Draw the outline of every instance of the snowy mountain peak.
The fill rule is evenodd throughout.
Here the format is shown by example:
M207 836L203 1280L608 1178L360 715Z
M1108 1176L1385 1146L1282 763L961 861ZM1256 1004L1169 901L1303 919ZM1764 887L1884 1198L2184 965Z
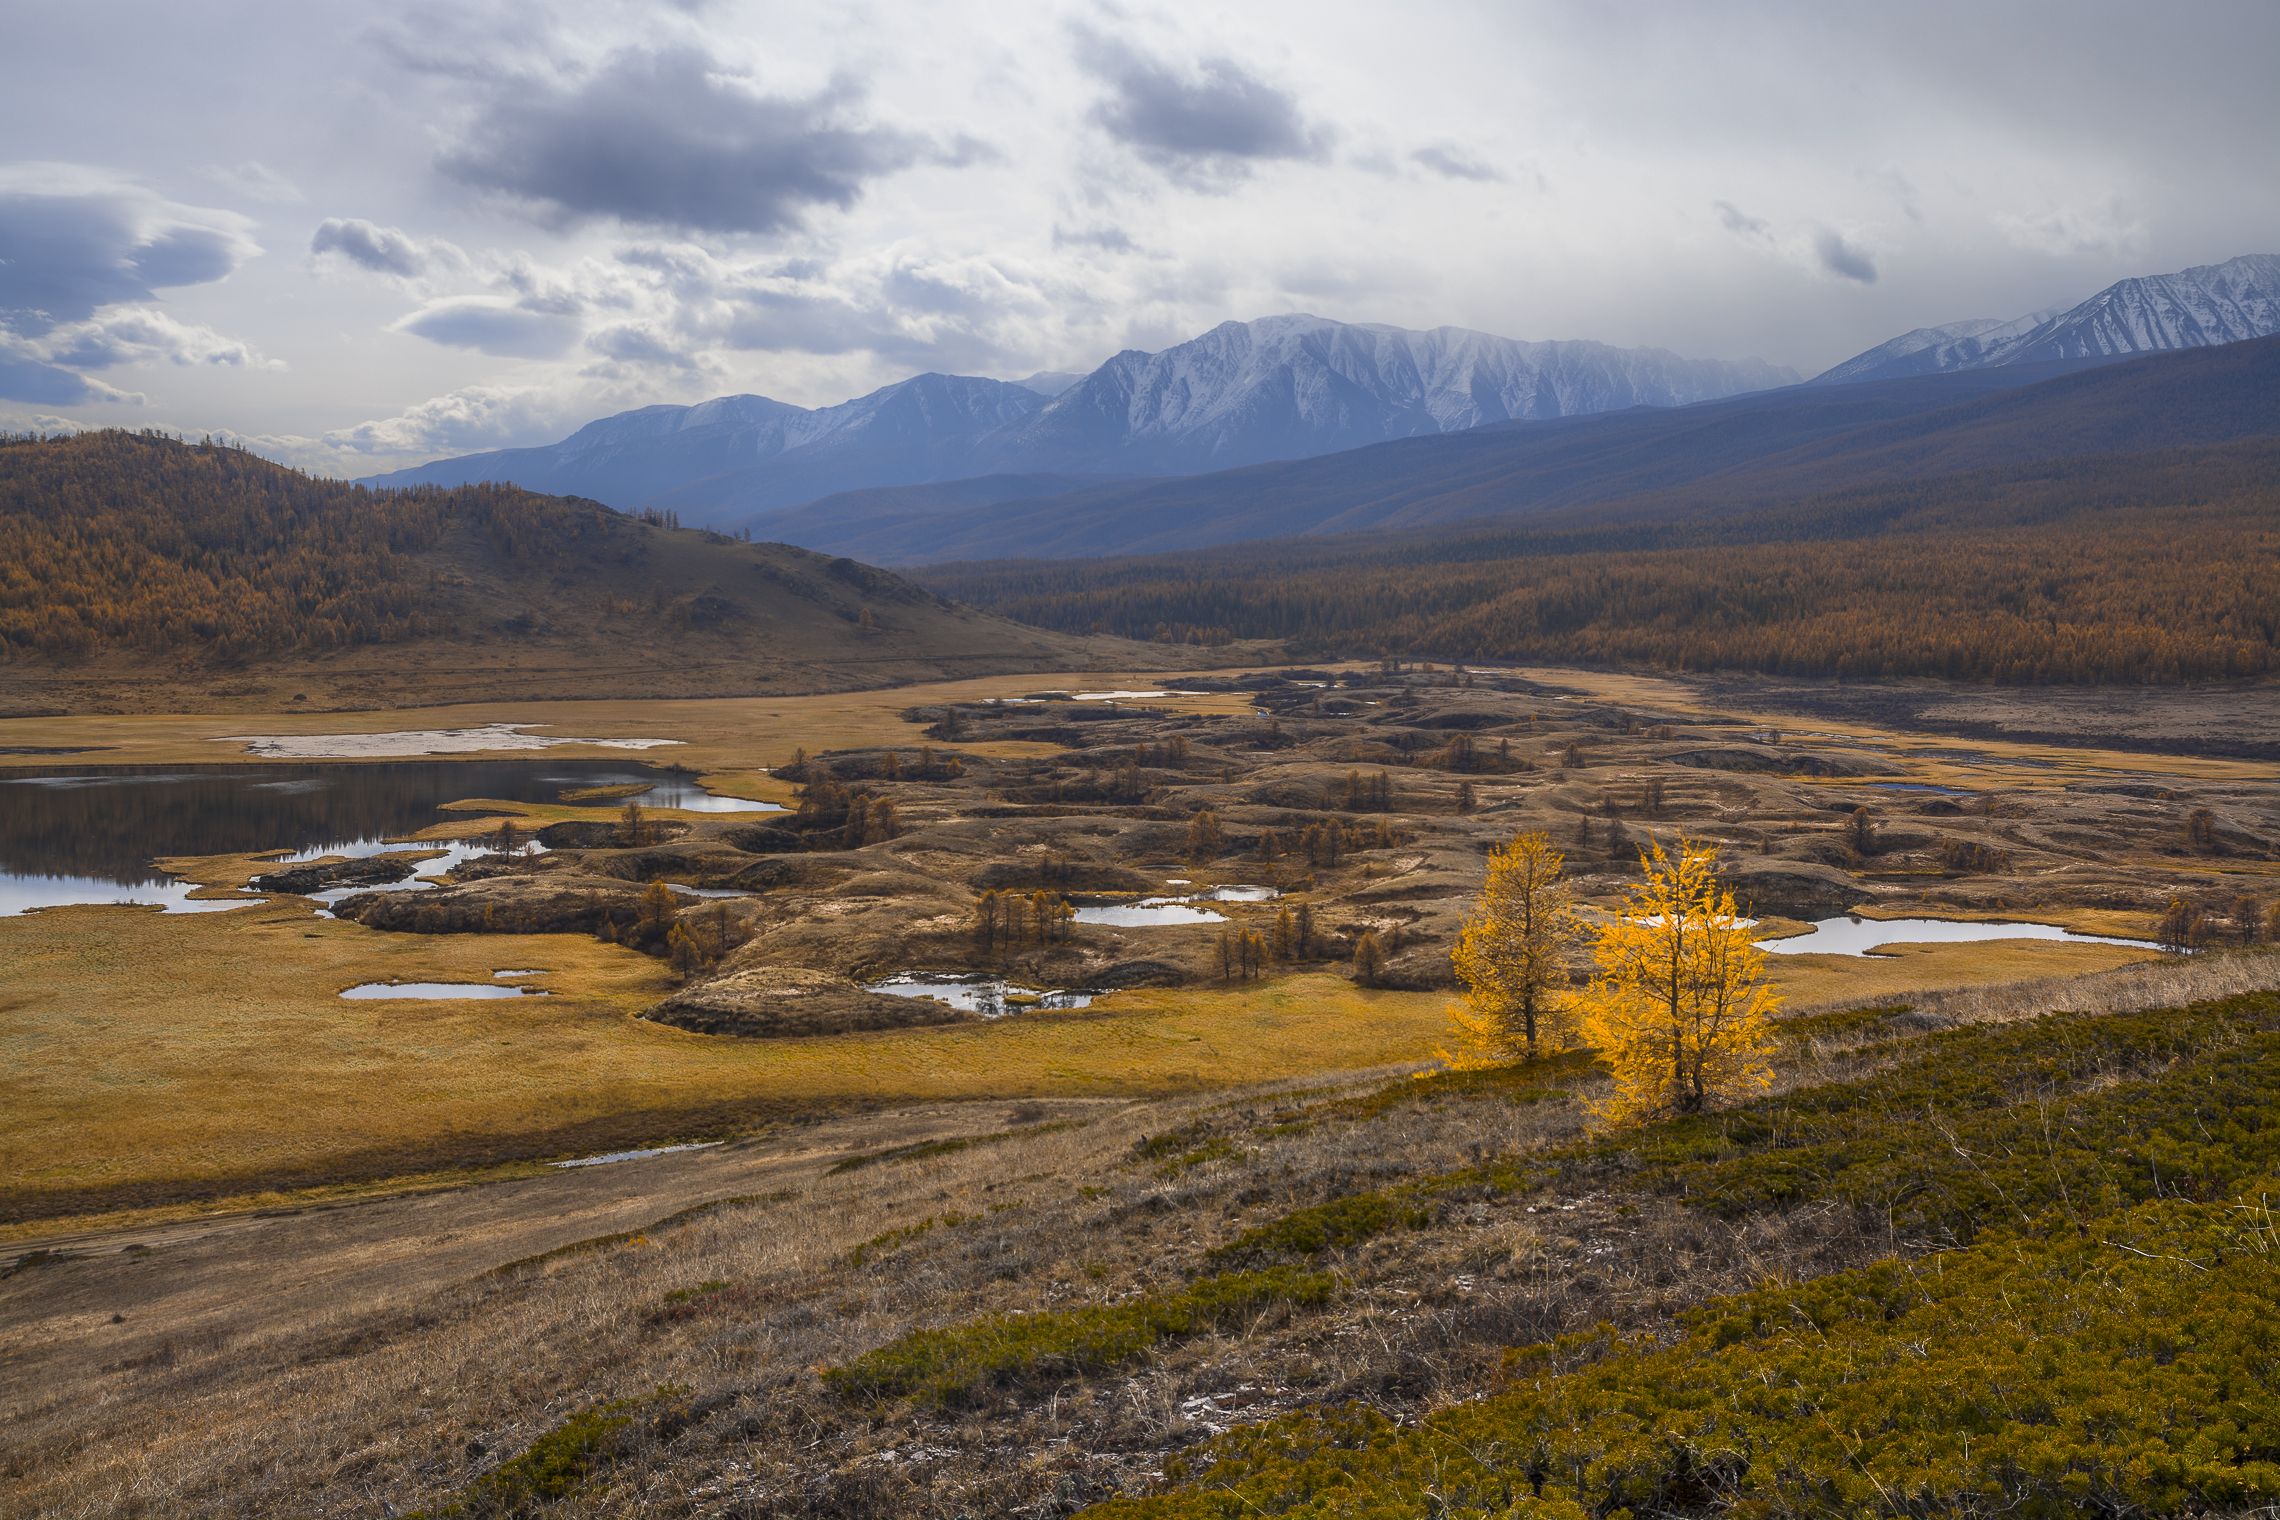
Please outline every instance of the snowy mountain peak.
M379 486L510 478L533 489L589 496L626 508L667 496L688 521L723 521L852 489L1047 472L1104 477L1195 472L1324 453L1514 419L1544 419L1644 405L1671 406L1796 383L1795 373L1757 361L1687 360L1657 349L1619 349L1592 342L1522 342L1451 326L1423 332L1294 313L1227 323L1158 353L1127 350L1085 376L1038 374L1019 382L935 374L916 376L838 405L810 410L747 394L686 407L652 406L590 423L559 444L444 461L368 481Z
M1815 378L1811 384L1831 384L2015 364L2131 355L2221 344L2280 333L2280 255L2247 255L2216 265L2195 267L2177 273L2123 279L2073 308L2033 313L2009 322L1973 321L1917 330L1860 354Z

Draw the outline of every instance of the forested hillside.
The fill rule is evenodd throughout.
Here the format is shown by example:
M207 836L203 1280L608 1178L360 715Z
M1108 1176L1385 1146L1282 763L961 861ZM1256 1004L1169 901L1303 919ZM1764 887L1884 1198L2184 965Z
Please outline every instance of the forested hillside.
M674 526L664 513L630 517L593 502L488 485L383 491L309 477L236 448L109 430L60 438L0 439L0 693L15 711L174 704L202 680L226 680L235 702L295 696L346 706L493 695L688 695L831 689L1004 670L1123 668L1139 652L1116 643L1065 638L971 612L901 578L856 562Z
M546 559L566 544L606 531L610 513L596 505L488 485L376 492L287 470L241 449L112 431L61 439L0 439L0 650L75 656L112 644L159 652L198 644L226 657L282 649L394 642L447 631L417 561L460 523L482 533L506 559Z
M2157 682L2251 677L2280 670L2280 442L2263 439L2219 447L2067 460L1855 489L1738 517L1672 523L1585 524L1574 513L1528 532L1285 540L1168 556L1089 561L1000 561L936 566L919 577L945 594L1048 628L1207 644L1233 638L1282 638L1307 658L1397 655L1467 661L1545 661L1821 676L1926 676L2019 683Z

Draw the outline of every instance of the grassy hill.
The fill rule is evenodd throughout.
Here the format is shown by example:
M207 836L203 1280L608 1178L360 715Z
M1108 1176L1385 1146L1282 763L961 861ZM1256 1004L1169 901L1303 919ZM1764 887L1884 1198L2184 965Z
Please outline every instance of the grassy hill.
M698 696L829 690L994 673L1179 664L1183 653L1039 631L959 606L904 579L853 561L629 517L592 502L493 486L382 492L306 476L237 449L117 431L0 444L0 714L177 706L192 699L217 705L385 706L497 696Z

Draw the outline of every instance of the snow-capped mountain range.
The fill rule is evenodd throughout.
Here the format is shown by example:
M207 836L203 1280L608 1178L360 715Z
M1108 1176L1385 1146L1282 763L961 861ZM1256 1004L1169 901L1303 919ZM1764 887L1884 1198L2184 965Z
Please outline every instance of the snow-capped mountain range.
M2037 312L2009 321L1981 319L1918 329L1873 348L1815 377L1813 385L1838 384L2056 360L2119 358L2145 353L2216 345L2280 333L2280 255L2247 255L2220 264L2120 281L2073 308Z
M653 406L594 421L558 444L453 458L366 480L376 487L507 479L537 491L596 498L616 507L669 506L686 521L793 535L783 511L843 492L965 481L940 501L967 507L1121 478L1196 474L1522 420L1544 421L1643 406L1675 407L1797 384L1796 372L1758 360L1689 360L1659 349L1620 349L1592 342L1524 342L1448 326L1425 332L1294 314L1223 325L1162 352L1124 351L1086 375L1042 372L1019 381L924 374L836 406L808 409L748 394L687 406ZM1917 329L1832 368L1810 382L1822 386L2059 361L2082 363L2280 334L2280 255L2251 255L2175 273L2122 280L2075 307Z
M1045 373L1017 382L933 374L918 376L841 405L809 410L757 396L724 397L694 406L655 406L600 419L557 444L447 460L368 479L373 487L508 479L537 491L592 497L626 509L667 498L686 521L723 523L841 491L1003 474L1058 472L1094 478L1191 473L1335 451L1513 419L1546 419L1646 405L1671 406L1797 383L1796 372L1757 361L1688 360L1659 349L1620 349L1592 342L1523 342L1456 328L1416 331L1293 315L1222 326L1158 354L1127 350L1084 377Z

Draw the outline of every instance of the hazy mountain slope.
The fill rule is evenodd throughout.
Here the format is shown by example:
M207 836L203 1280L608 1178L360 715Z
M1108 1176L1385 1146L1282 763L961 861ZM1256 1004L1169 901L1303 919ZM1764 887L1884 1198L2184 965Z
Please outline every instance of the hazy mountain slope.
M2220 264L2120 281L2071 309L2038 312L2007 322L1981 319L1913 331L1852 358L1813 379L1812 384L1822 385L2055 360L2126 357L2145 353L2221 345L2280 333L2280 255L2247 255Z
M747 518L742 524L756 540L786 542L816 536L822 523L835 525L834 532L849 524L884 517L903 518L1057 495L1112 483L1130 484L1120 478L1060 473L994 475L914 485L866 488L836 493L796 507L779 509ZM659 504L673 505L676 493L666 493Z
M551 493L587 496L627 510L696 481L742 472L740 491L756 507L803 501L854 485L899 484L983 473L984 462L969 456L978 440L1046 405L1047 397L1022 384L927 373L833 407L809 410L755 395L723 397L694 406L655 406L600 419L555 445L466 456L381 475L359 482L377 488L503 480Z
M1041 373L1018 383L940 375L919 376L839 406L809 411L757 396L725 397L696 407L650 407L592 423L559 444L441 461L363 481L378 487L512 480L529 488L590 497L620 508L668 507L690 523L759 529L754 515L850 491L993 475L1057 473L1113 478L1195 472L1272 459L1308 457L1397 438L1443 433L1514 418L1548 418L1646 405L1669 406L1795 383L1795 373L1757 361L1696 361L1652 349L1623 350L1588 342L1525 343L1450 327L1422 333L1293 315L1223 326L1158 354L1123 352L1086 377Z
M1430 526L1479 518L1513 518L1619 500L1625 511L1669 513L1793 498L1854 483L1975 469L2033 459L2205 443L2280 431L2280 338L2128 361L2009 367L1838 387L1802 387L1702 406L1487 428L1447 437L1406 440L1334 456L1158 482L1114 485L961 513L880 519L808 540L817 546L898 564L1020 556L1060 557L1157 552L1285 536Z

